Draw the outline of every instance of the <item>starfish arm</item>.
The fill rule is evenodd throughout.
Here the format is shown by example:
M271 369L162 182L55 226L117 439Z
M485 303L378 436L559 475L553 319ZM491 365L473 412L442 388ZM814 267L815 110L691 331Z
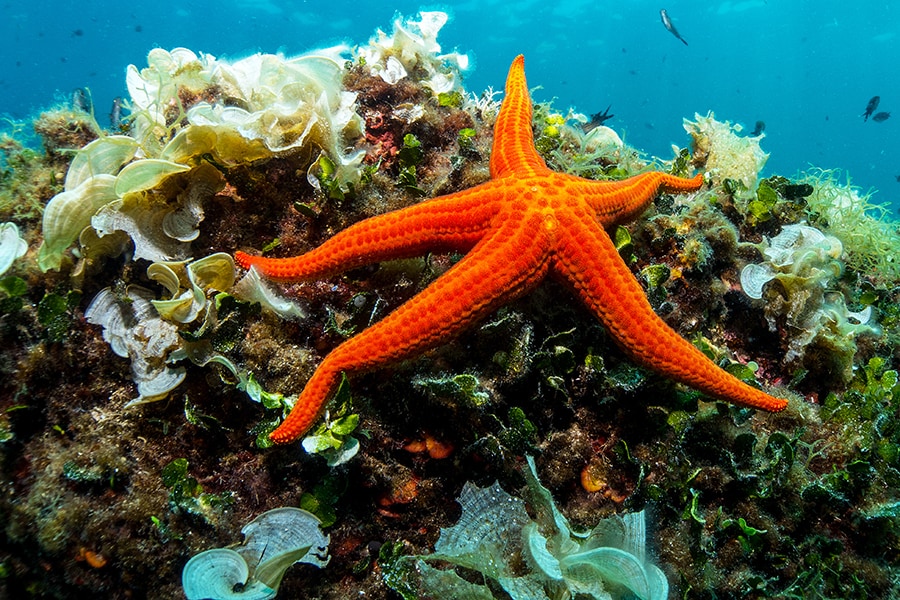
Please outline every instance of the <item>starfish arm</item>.
M299 438L319 417L329 397L339 382L341 374L366 371L385 364L405 359L444 342L511 299L529 290L547 273L547 241L522 222L511 222L481 242L456 265L382 320L341 344L325 357L305 387L289 416L270 436L274 442L287 443Z
M699 190L703 183L703 174L698 174L692 179L682 178L659 172L648 172L616 182L601 181L593 181L570 176L570 181L574 179L577 192L595 211L600 224L605 227L634 219L642 213L658 194L665 192L681 193Z
M497 205L483 200L490 181L481 186L366 219L340 232L316 248L302 255L288 258L269 258L251 255L240 251L235 253L235 261L246 269L255 266L264 276L278 280L300 280L326 277L356 267L386 260L416 256L427 252L466 251L473 247L484 234L489 226Z
M510 68L506 84L504 99L494 127L494 138L490 162L491 179L496 179L516 173L525 176L541 173L548 171L545 163L534 147L532 127L532 103L528 90L524 70L524 57L520 54L514 60Z
M771 396L742 382L718 367L695 347L669 327L652 309L636 279L619 256L609 236L595 221L575 219L573 214L563 225L553 266L554 271L570 284L581 299L608 329L620 346L637 362L674 380L688 385L710 396L737 404L773 412L782 411L786 406L786 401Z

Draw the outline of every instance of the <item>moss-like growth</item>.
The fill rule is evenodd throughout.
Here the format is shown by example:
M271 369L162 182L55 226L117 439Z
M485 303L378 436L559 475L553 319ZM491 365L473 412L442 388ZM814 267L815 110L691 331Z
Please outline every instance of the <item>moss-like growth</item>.
M885 204L878 204L872 201L872 192L867 193L852 185L849 177L836 170L817 169L806 172L799 181L812 186L813 190L807 197L809 221L842 241L847 254L847 262L850 267L871 278L880 286L890 287L900 281L900 234L897 223L890 219L890 207Z
M8 221L12 219L20 223L29 223L39 218L43 207L47 200L62 189L63 175L68 157L64 156L53 156L28 147L22 142L21 124L14 123L10 132L0 133L0 221Z

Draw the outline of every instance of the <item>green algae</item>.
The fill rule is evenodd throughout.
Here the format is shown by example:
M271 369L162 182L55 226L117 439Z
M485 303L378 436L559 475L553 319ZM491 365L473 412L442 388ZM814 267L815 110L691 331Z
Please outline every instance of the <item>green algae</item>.
M496 598L489 584L468 582L452 569L432 567L432 561L478 572L483 579L499 587L514 600L530 598L562 597L572 594L596 599L623 598L632 593L642 600L662 600L668 597L668 584L660 569L646 560L644 513L637 513L603 521L589 532L573 531L565 517L559 512L548 490L538 482L533 457L527 456L528 465L524 472L527 485L525 497L537 520L532 521L522 500L509 495L496 483L488 488L478 488L467 483L458 499L463 513L453 527L442 529L433 554L410 557L390 553L383 566L385 581L405 598L428 597L455 598Z
M484 387L476 376L468 373L461 374L413 379L413 384L422 388L430 395L449 397L472 406L483 406L490 402L490 394Z
M46 293L37 305L37 320L45 329L45 334L48 340L54 342L60 342L65 340L72 326L72 322L75 317L75 311L81 300L81 293L76 291L69 291L64 294L50 292Z
M212 598L219 600L240 599L264 600L275 597L287 569L294 564L303 562L322 568L331 560L327 555L330 538L321 532L321 523L316 516L306 511L292 507L283 507L264 512L242 528L243 542L235 548L218 548L202 552L189 559L182 572L182 583L187 600L202 600Z
M512 406L507 413L507 422L498 436L500 443L512 453L519 455L534 451L536 448L535 444L537 440L537 429L530 419L528 419L524 411L520 407Z
M338 520L337 505L347 491L348 481L345 473L332 471L313 486L310 491L305 492L300 496L299 503L300 507L315 515L321 521L322 527L330 527Z
M214 523L219 517L222 511L235 503L234 493L228 491L215 494L204 492L203 486L188 472L189 464L186 458L177 458L165 465L160 472L162 484L169 490L168 502L172 512L181 512L198 517L209 523Z
M352 399L347 378L343 376L331 404L332 406L323 422L303 439L301 444L306 452L322 456L330 468L346 463L356 455L360 448L359 440L352 435L358 428L360 421L360 414L352 412Z
M755 299L765 298L765 313L770 329L781 333L782 345L786 350L784 361L795 368L802 368L820 377L829 377L846 382L850 378L857 349L857 338L864 336L879 336L882 330L871 322L872 307L856 312L848 310L846 298L835 289L835 280L842 276L843 266L839 259L844 253L839 239L824 234L816 229L802 224L784 226L778 236L766 240L760 247L766 259L764 263L750 263L741 270L741 285L747 295ZM829 358L822 359L822 349L828 349ZM823 369L822 360L828 360Z
M867 274L880 286L890 287L900 281L900 262L896 258L900 253L900 234L897 229L897 224L889 216L891 211L887 205L875 203L872 199L872 192L867 193L852 184L849 176L837 170L812 169L799 179L800 183L811 186L813 190L806 198L810 222L821 227L842 241L846 248L848 265L860 272Z

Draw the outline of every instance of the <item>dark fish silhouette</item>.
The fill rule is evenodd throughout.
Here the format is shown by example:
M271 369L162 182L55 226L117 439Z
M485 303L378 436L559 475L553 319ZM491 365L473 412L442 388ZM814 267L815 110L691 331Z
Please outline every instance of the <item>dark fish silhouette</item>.
M109 117L111 125L113 129L120 129L122 124L123 118L124 102L122 97L117 97L113 99Z
M680 34L674 26L665 9L661 9L660 14L662 22L666 29L686 45L689 45L684 38Z
M582 130L586 133L604 124L608 120L614 117L614 114L609 113L611 106L610 104L605 111L592 114L589 122L582 124Z
M92 113L92 105L89 91L85 88L76 88L72 94L72 107L76 110L87 113Z
M887 120L890 116L890 112L879 112L872 116L873 121L878 122L883 122Z
M880 101L880 96L873 96L869 101L863 115L866 122L870 116L874 113L878 106Z
M759 120L756 121L754 130L751 132L750 136L753 137L759 136L765 130L766 126L764 121Z

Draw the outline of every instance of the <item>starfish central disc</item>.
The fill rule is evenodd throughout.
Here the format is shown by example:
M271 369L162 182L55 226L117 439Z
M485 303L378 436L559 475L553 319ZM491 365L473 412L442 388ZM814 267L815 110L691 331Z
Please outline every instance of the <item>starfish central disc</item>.
M307 253L293 258L273 259L236 252L235 259L244 268L256 267L264 276L285 281L321 278L366 264L438 251L466 253L461 260L422 291L379 322L347 340L327 355L306 385L287 419L270 436L275 442L286 443L297 439L316 422L344 372L351 375L404 359L441 344L506 303L532 289L550 273L562 280L606 327L622 349L638 363L715 398L768 411L782 411L787 403L744 383L722 370L662 321L651 308L639 284L618 253L605 228L637 217L660 192L687 193L701 189L702 175L687 179L653 171L617 182L597 182L549 170L533 145L532 105L525 78L523 56L518 56L510 67L503 104L496 120L490 166L491 179L484 184L359 222Z

